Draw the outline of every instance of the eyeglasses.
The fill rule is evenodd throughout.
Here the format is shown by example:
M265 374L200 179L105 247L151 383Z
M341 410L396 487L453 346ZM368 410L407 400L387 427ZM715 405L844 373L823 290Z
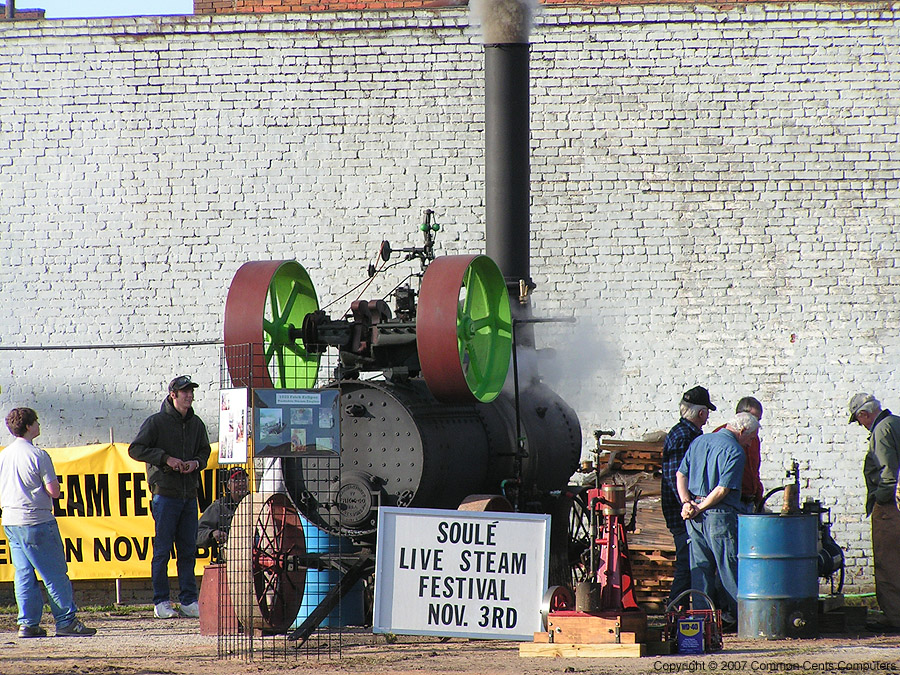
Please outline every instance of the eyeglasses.
M172 382L172 388L176 389L180 389L192 383L190 376L180 376Z

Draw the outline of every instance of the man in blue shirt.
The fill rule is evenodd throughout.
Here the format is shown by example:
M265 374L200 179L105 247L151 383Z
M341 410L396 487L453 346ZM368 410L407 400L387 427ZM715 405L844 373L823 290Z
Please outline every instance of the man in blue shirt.
M717 572L726 596L723 611L723 629L735 630L737 617L737 515L742 512L740 498L746 448L758 434L759 422L751 413L738 413L721 431L701 436L692 442L676 474L677 488L682 504L682 517L685 521L690 542L691 579L692 587L712 597L715 591Z
M663 446L662 465L661 504L667 527L673 536L676 556L675 571L668 602L670 604L682 593L691 587L690 559L687 530L681 515L681 501L677 493L676 473L692 441L702 434L702 426L707 422L710 411L715 411L716 407L711 403L708 390L700 386L695 386L684 393L680 406L680 420L668 433Z

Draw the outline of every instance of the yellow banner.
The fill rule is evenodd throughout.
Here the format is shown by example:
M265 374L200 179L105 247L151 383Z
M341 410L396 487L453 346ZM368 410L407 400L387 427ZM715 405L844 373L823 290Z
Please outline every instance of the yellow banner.
M145 464L129 457L127 444L117 443L47 450L53 460L62 491L54 506L68 562L69 577L74 580L90 579L149 578L155 528L150 509L151 496L146 479ZM218 467L218 443L212 449L207 468L202 472L199 504L201 512L216 497L220 487L215 471ZM0 582L14 581L14 571L5 534L0 529ZM210 551L199 548L195 571L199 577L210 560ZM169 564L169 576L178 577L174 557Z

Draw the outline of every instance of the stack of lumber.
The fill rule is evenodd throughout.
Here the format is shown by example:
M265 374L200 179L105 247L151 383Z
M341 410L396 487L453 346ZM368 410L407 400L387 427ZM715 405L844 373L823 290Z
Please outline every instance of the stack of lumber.
M651 605L654 610L664 610L674 576L675 558L674 550L639 548L629 544L629 551L633 574L635 581L635 598L640 605Z
M650 611L664 611L673 578L675 557L674 542L663 517L660 498L663 439L655 441L620 440L603 437L598 448L598 470L604 482L615 482L627 485L628 513L630 518L634 497L639 494L635 531L627 534L628 544L637 602Z
M598 461L598 466L609 465L612 471L641 471L655 473L661 471L663 442L653 441L638 441L614 439L603 437L600 443Z

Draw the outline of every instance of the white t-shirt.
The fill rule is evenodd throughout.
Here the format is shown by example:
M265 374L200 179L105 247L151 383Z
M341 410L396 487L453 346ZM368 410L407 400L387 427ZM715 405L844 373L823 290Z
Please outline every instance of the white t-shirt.
M23 438L16 438L13 442L0 452L0 505L3 525L38 525L53 520L53 501L44 486L57 479L56 472L49 454Z

